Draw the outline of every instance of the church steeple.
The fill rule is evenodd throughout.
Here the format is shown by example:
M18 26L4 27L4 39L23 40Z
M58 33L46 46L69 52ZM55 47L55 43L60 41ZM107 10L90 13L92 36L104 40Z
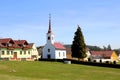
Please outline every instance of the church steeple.
M51 14L49 14L49 26L48 33L52 33L51 26Z
M51 25L51 14L49 14L49 27L47 35L47 43L50 44L48 43L53 44L54 44L54 36L52 32Z

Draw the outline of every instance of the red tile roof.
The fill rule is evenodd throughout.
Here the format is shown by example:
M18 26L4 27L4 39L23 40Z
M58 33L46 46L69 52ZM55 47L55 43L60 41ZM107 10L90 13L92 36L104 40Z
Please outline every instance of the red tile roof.
M0 41L0 47L3 48L10 48L8 47L17 48L23 48L27 49L31 48L31 44L30 46L26 40L13 40L10 38L1 38ZM9 42L11 45L12 46L9 46ZM24 45L24 46L23 47L23 45Z
M62 50L66 49L61 43L57 42L55 42L54 45L55 48L58 49L64 49Z
M27 44L29 43L25 40L15 40L13 41L17 44Z
M10 38L1 38L0 41L2 43L7 43L11 40L13 39Z
M71 48L66 48L67 54L72 54Z
M111 56L113 52L114 51L90 51L92 56L98 56L107 57L111 57Z

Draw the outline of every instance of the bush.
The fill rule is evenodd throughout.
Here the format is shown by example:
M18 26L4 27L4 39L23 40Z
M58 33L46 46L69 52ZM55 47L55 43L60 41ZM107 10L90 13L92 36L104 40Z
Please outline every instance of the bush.
M88 62L91 62L91 60L92 59L88 58Z
M100 63L102 63L102 60L100 58Z
M96 62L96 60L93 60L93 62Z
M107 64L109 64L109 61L106 61Z
M113 64L116 64L116 61L113 61Z

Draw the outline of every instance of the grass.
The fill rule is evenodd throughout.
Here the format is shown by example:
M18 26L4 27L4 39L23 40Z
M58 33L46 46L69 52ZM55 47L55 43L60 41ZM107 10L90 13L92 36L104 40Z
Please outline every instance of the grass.
M120 64L120 61L118 61L117 64Z
M99 67L89 66L82 65L70 64L66 64L54 62L40 62L36 61L36 62L18 61L0 61L0 79L5 80L119 80L120 78L120 69L110 68Z

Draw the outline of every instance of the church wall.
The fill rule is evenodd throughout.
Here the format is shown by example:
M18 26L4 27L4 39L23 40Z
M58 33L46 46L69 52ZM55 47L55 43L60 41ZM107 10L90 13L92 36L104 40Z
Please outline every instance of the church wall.
M56 50L55 52L56 54L55 55L56 59L62 59L66 58L66 50Z
M43 49L42 59L43 58L48 58L48 53L50 55L51 59L55 59L55 49L53 45L51 44L46 44ZM48 51L48 49L49 49L49 50Z

